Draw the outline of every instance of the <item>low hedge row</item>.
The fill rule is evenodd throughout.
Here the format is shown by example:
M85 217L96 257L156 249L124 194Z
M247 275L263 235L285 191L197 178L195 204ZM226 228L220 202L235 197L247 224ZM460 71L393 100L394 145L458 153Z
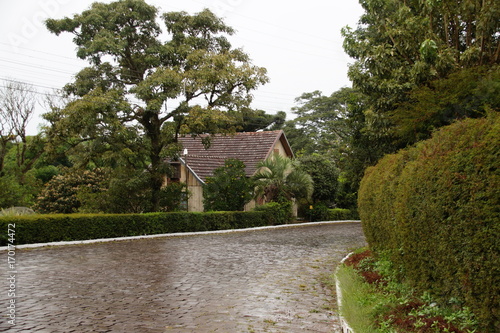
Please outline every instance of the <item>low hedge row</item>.
M484 332L500 332L500 324L500 116L493 111L487 118L458 122L440 130L430 139L420 143L415 147L385 157L375 166L367 170L360 186L358 202L360 215L367 240L372 251L388 253L401 272L401 277L413 284L418 290L429 291L443 301L461 302L472 310L483 325Z
M312 209L307 209L309 210L303 212L306 218L312 221L333 221L344 220L357 219L356 213L348 209L338 208L329 209L326 205L320 204L312 205Z
M208 212L204 213L184 212L137 214L80 214L58 215L38 215L18 217L6 217L0 218L0 246L6 246L8 242L8 229L10 224L15 224L15 245L39 243L121 237L169 233L205 231L245 228L286 223L290 221L289 216L282 213L280 205L262 211L244 212Z
M299 215L307 220L312 222L317 221L328 221L351 220L358 219L359 217L356 212L354 212L348 209L338 208L329 209L324 203L320 203L310 206L303 206L299 207ZM294 218L292 212L292 204L290 203L283 204L273 203L268 203L268 204L256 207L255 210L267 212L271 216L271 221L275 224L282 220L291 220Z

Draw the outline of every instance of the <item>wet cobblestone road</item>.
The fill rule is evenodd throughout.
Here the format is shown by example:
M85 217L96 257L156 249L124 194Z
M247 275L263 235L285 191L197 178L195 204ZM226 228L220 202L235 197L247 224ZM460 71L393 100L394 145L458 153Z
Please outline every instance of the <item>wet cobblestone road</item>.
M7 324L8 288L8 276L4 273L1 288L2 320L0 324L0 332L214 332L338 332L337 314L331 305L335 297L321 282L323 276L332 272L339 261L350 250L365 244L360 223L338 223L216 234L160 238L16 250L16 326ZM7 251L0 251L3 258L6 264Z

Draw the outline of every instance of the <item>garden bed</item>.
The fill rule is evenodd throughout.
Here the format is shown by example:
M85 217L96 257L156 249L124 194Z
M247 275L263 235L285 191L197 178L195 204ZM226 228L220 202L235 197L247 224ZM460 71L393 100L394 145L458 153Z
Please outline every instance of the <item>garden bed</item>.
M364 249L352 254L344 260L337 272L337 279L342 297L340 308L340 314L350 327L354 333L387 333L391 332L418 333L480 333L477 329L477 323L469 309L461 307L457 300L451 300L446 304L439 304L433 300L429 293L419 295L410 287L396 280L389 261L383 258L375 258L371 251Z

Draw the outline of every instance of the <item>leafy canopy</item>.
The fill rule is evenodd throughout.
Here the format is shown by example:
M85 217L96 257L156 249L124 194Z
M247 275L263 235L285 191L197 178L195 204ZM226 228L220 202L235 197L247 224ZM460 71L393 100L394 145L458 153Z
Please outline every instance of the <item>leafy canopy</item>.
M478 1L430 0L359 0L365 12L360 19L358 27L354 30L348 27L342 30L344 38L344 48L347 54L357 61L349 67L349 75L354 85L367 95L371 96L376 110L389 110L404 97L404 92L427 81L444 78L458 69L499 63L499 26L500 4L493 0Z
M252 99L251 91L268 81L265 69L252 65L247 54L240 49L233 49L227 38L235 31L208 10L192 15L185 12L174 12L159 14L158 9L142 0L120 0L108 4L96 2L87 10L70 18L46 20L48 30L58 35L64 32L73 33L78 57L89 62L89 66L76 74L75 81L65 86L64 91L73 100L64 107L54 110L45 117L51 120L53 137L62 138L72 147L79 146L92 158L106 151L112 151L115 156L138 149L148 160L153 210L158 210L164 171L163 157L173 153L177 136L183 134L213 133L234 131L236 122L234 114L249 110Z

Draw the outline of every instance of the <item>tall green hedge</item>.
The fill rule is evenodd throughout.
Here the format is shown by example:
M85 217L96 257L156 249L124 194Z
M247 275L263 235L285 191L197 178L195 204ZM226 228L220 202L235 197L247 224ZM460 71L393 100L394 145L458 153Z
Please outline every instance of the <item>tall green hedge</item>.
M8 224L15 224L15 245L52 242L95 239L170 233L204 231L232 229L281 224L290 222L290 216L283 213L283 208L279 205L270 207L263 211L243 212L209 212L203 213L183 212L136 214L80 214L36 215L20 217L0 217L0 246L6 246L8 242Z
M430 139L420 143L415 147L385 157L375 166L368 169L361 183L358 200L359 212L368 243L375 252L388 252L401 271L401 277L406 279L421 291L428 291L443 301L459 301L472 309L484 327L485 332L500 332L500 115L493 111L487 118L462 121L441 129Z

